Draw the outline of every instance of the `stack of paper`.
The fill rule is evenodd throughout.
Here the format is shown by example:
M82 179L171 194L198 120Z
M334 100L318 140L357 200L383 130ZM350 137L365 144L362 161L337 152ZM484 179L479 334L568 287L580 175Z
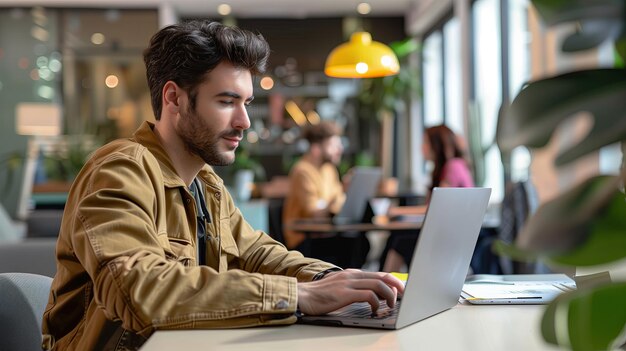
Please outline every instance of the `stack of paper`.
M468 302L474 304L544 304L548 303L561 293L572 290L576 288L575 282L570 278L563 274L533 274L531 275L476 275L468 277L464 285L461 296Z

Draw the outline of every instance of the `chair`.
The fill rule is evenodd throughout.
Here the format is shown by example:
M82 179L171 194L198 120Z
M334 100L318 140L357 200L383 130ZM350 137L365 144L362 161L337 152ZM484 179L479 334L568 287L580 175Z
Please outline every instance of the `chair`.
M55 251L57 238L28 238L22 240L3 242L0 243L0 273L16 272L38 274L54 277L56 270L56 262Z
M52 278L40 275L27 273L0 273L0 348L4 351L29 351L42 349L42 333L41 329L42 317L48 299Z
M529 181L523 181L512 183L507 189L505 196L502 202L501 213L501 223L498 232L498 238L507 243L515 243L517 236L530 216L535 212L538 206L538 196L534 185ZM508 257L500 256L500 267L503 274L521 274L548 273L549 269L543 264L536 262L521 262L513 261Z
M279 242L284 244L283 231L283 224L282 215L284 204L284 198L270 198L268 206L269 228L269 235L274 239Z

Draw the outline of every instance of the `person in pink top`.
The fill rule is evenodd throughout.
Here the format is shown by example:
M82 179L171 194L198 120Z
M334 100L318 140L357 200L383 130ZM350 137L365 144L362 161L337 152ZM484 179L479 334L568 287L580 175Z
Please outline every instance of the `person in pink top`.
M449 128L443 124L427 128L424 134L422 149L425 159L432 162L434 167L431 176L431 183L426 205L414 206L403 206L390 209L388 215L392 217L406 215L425 214L430 193L434 187L474 187L474 181L466 159L464 149L461 145L459 137ZM416 233L396 233L389 238L385 249L386 253L381 261L383 265L382 270L388 272L398 271L405 265L409 266L417 238Z

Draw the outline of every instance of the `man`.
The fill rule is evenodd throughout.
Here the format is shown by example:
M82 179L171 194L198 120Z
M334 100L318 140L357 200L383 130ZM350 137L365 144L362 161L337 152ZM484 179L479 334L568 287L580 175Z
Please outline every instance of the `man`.
M153 37L144 56L156 123L143 123L131 139L114 141L96 151L77 177L69 193L57 246L57 273L52 284L49 302L43 317L43 349L66 350L135 350L157 329L236 327L294 323L296 308L307 314L324 313L355 301L368 301L376 310L379 296L392 304L403 288L398 280L387 274L351 270L339 272L333 265L304 257L296 252L290 252L263 232L254 231L241 215L221 180L208 165L231 164L244 130L251 125L245 108L253 100L252 75L263 71L269 54L269 47L262 37L214 22L196 21L164 28Z
M365 260L369 247L369 243L364 235L356 232L338 236L326 234L306 234L287 229L295 220L313 218L326 218L331 217L339 212L345 200L344 186L341 181L337 168L343 154L343 148L338 128L333 122L324 121L316 125L311 125L302 130L302 138L308 142L308 150L292 168L289 174L289 191L285 199L283 214L283 220L286 229L283 234L287 248L298 250L306 256L319 258L339 265L343 267L361 267Z

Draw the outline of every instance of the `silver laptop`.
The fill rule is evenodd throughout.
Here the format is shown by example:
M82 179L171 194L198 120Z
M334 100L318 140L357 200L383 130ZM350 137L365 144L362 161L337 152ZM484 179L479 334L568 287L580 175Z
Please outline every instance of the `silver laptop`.
M301 323L391 329L398 329L446 310L457 304L459 299L489 200L491 189L487 188L434 188L410 267L404 295L394 309L389 309L383 301L377 314L373 316L368 303L355 303L325 315L319 316L304 315L299 318Z
M340 224L359 223L363 221L368 201L375 196L381 178L382 172L379 167L355 167L346 195L346 199L339 213L334 216L332 220L334 224Z

